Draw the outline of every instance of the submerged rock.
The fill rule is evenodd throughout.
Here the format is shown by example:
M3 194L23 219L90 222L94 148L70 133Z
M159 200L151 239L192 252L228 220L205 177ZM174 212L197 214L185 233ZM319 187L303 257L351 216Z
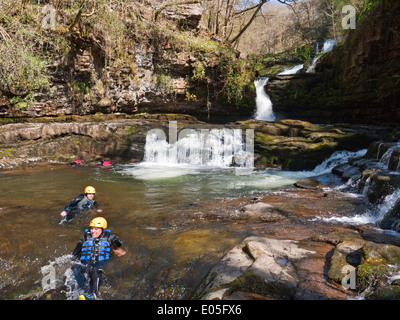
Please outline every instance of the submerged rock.
M274 222L281 221L284 217L284 213L276 208L272 205L264 202L258 202L253 204L249 204L245 206L241 209L230 215L230 218L234 219L249 220L255 220L263 222Z

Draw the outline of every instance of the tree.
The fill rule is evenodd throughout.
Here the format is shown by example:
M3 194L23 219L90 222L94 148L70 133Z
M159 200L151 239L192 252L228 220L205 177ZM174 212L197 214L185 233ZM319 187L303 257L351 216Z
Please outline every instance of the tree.
M293 4L289 5L292 11L293 17L292 21L290 28L291 28L298 33L300 37L306 44L310 44L316 41L321 41L327 38L328 34L329 24L326 20L324 1L335 1L333 0L306 0Z
M203 0L205 24L212 33L222 41L232 45L239 40L239 39L260 14L261 14L263 6L271 0L242 0L238 1L232 0ZM278 0L278 2L288 5L297 1L298 0ZM246 21L243 23L243 17L246 17ZM235 31L236 35L231 35ZM239 24L241 28L237 28Z

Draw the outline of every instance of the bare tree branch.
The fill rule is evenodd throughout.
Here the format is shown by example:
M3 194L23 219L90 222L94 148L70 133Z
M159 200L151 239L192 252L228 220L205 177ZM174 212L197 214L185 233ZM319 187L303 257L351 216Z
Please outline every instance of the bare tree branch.
M255 11L250 19L247 23L232 40L228 41L232 44L237 41L240 37L246 30L251 24L256 17L258 13L261 9L264 4L270 0L261 0L261 2L256 6L255 7Z

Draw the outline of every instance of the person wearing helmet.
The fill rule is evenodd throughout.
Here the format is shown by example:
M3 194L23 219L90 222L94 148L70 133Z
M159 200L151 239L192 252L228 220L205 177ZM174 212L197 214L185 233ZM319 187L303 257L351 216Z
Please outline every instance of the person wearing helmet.
M96 209L98 213L102 212L94 198L96 193L95 188L91 186L88 186L84 189L84 193L79 195L73 199L65 206L63 210L60 214L62 218L64 218L68 221L72 220L78 213L85 210Z
M107 221L102 217L96 217L89 223L89 228L85 230L84 236L79 240L72 254L72 257L75 262L80 261L72 266L73 271L79 287L88 291L88 294L84 294L79 297L80 300L96 300L100 286L104 277L103 270L104 265L112 253L118 256L123 256L126 252L122 247L122 241L115 235L111 234L111 231L107 227Z

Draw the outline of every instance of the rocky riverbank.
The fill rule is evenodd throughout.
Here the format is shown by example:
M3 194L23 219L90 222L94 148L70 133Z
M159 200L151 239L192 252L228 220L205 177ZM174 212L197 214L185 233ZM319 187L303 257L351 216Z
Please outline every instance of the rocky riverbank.
M318 183L306 188L299 188L294 186L267 193L258 197L229 200L220 200L213 204L201 203L192 208L192 215L196 218L235 221L253 230L254 235L247 238L223 255L220 261L210 271L196 292L196 298L205 299L259 299L274 300L279 299L312 300L347 299L398 299L399 286L396 281L400 266L400 238L375 227L375 223L345 222L346 217L351 221L352 217L367 214L369 204L365 198L342 192ZM338 220L330 220L333 216ZM344 222L337 222L342 218Z
M372 143L365 155L335 167L331 174L300 180L291 187L266 194L241 203L234 213L229 213L230 218L247 221L254 224L254 236L249 237L226 253L220 261L210 272L197 293L200 299L313 299L359 299L384 300L399 299L400 286L398 281L400 269L400 237L391 230L399 231L399 203L396 198L399 188L398 172L399 150L398 143ZM219 214L219 219L225 215Z

